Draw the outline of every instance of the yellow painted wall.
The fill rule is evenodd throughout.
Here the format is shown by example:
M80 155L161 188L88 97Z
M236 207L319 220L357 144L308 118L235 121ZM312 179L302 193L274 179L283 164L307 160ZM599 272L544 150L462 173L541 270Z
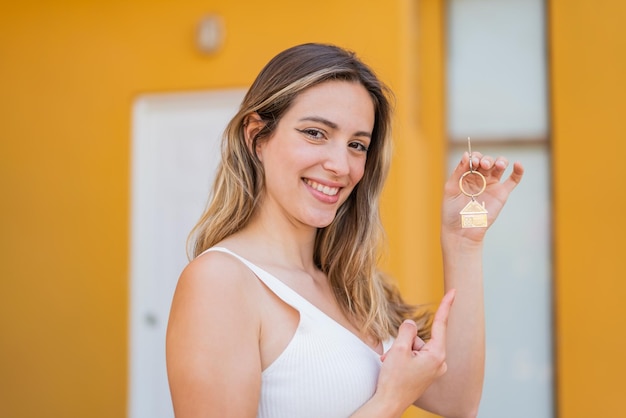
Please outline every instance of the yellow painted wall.
M626 155L626 25L626 3L620 0L598 2L584 1L552 0L549 4L549 19L553 140L556 301L556 329L557 388L559 416L564 418L591 417L615 417L624 415L623 397L626 392L624 381L626 373L626 271L624 264L626 257L626 181L624 174Z
M431 149L428 141L418 137L420 129L412 117L417 111L416 87L424 81L417 78L414 55L416 10L410 0L364 2L353 0L323 0L306 4L283 0L269 2L213 0L55 1L25 0L0 4L0 336L0 416L14 418L123 417L126 413L127 394L128 267L131 105L138 93L195 90L248 85L264 63L279 50L304 41L332 42L357 50L396 91L398 102L397 153L391 181L385 196L384 213L390 239L389 270L401 278L410 298L416 301L432 301L440 287L430 285L439 246L434 236L439 204L433 182L443 174L443 159L414 161L413 155L426 156ZM216 56L203 56L194 47L194 29L199 19L207 12L217 12L225 18L227 37L223 48Z

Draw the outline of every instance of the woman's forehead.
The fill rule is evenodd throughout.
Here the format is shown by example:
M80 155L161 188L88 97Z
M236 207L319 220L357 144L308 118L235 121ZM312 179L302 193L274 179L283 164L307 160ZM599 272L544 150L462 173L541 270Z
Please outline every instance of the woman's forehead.
M362 125L361 130L372 131L375 115L374 102L369 93L360 82L329 80L303 90L293 101L288 112L293 117L301 119L306 118L320 118L331 124L342 125L358 123Z

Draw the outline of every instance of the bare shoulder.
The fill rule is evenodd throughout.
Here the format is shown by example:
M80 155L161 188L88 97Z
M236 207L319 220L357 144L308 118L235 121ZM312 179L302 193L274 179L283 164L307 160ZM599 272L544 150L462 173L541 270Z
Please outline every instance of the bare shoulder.
M217 316L231 316L235 319L239 318L247 318L249 322L258 319L258 298L259 284L253 273L240 261L231 255L216 251L212 251L203 254L190 262L181 273L172 304L171 319L180 311L193 311L200 316L194 316L194 321L200 321L213 319Z
M210 415L214 412L231 410L235 416L255 416L256 404L260 387L261 364L259 358L260 311L257 297L260 287L252 272L241 262L230 255L218 252L208 252L191 261L181 274L172 303L168 325L166 347L168 375L176 416ZM243 389L251 395L249 401L227 406L226 401Z
M208 290L213 292L219 290L227 293L222 296L227 296L240 291L249 291L258 286L256 280L252 280L254 277L253 273L241 262L231 255L217 251L211 251L203 254L191 261L185 268L181 274L178 286L183 287L189 286L193 287L197 290Z

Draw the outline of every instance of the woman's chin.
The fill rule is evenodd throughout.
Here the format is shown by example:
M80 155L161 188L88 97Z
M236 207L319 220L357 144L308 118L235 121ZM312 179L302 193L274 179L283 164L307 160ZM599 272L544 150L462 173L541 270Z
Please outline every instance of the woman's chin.
M304 222L307 224L318 229L327 227L334 221L335 217L335 213L332 213L332 215L328 214L324 214L324 216L316 215L318 216L309 216L308 222Z

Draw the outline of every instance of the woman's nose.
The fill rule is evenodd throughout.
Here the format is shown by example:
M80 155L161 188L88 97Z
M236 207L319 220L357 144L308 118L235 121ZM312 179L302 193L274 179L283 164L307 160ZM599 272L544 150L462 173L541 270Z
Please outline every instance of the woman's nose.
M349 151L345 145L334 146L328 147L323 164L322 163L323 168L331 172L338 177L348 175L350 170L349 157Z

